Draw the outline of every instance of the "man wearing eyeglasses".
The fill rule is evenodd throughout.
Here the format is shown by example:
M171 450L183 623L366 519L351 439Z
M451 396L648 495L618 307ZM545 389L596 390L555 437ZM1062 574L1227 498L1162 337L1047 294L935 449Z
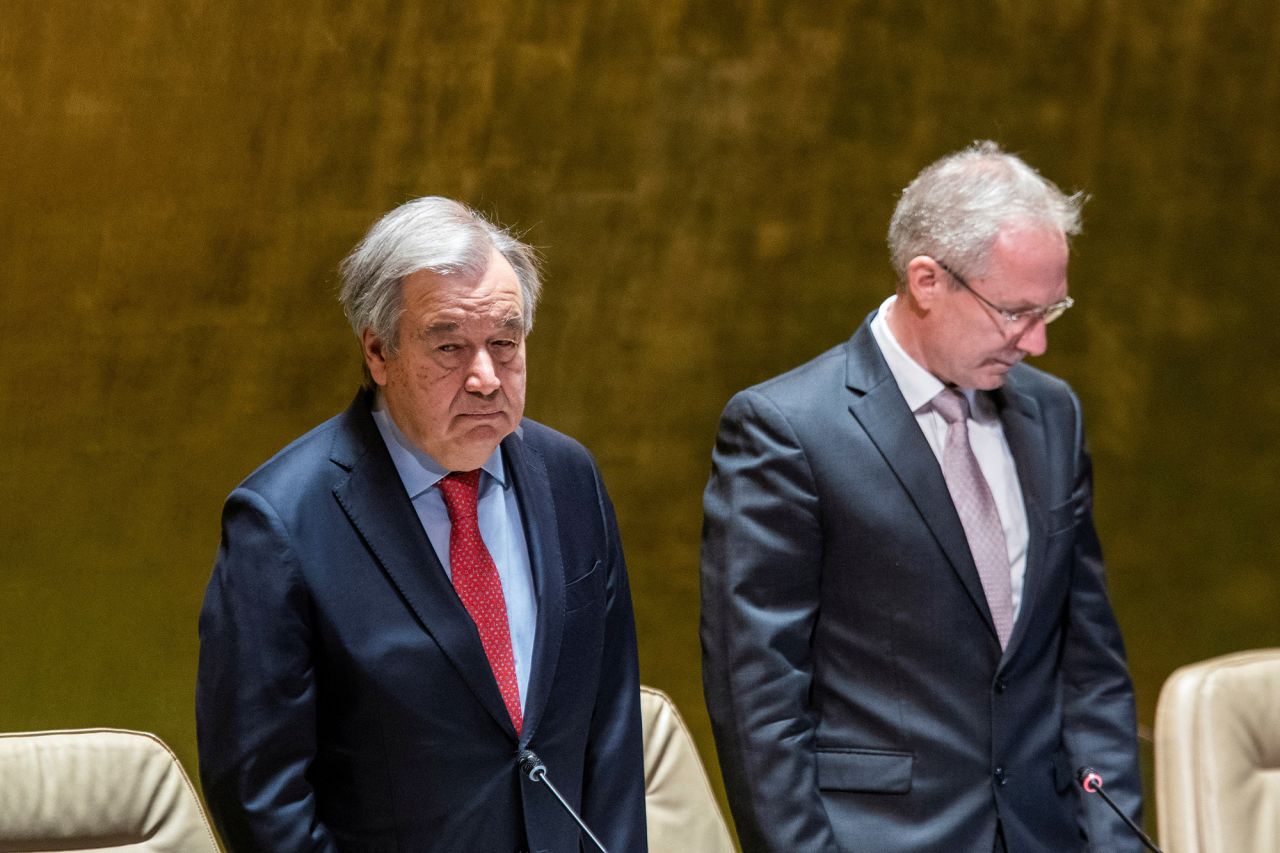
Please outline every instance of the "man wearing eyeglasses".
M1022 363L1047 348L1047 326L1072 306L1067 281L1069 238L1080 231L1081 194L1067 196L1020 159L985 141L937 161L905 188L888 231L898 291L869 316L850 340L799 368L735 395L724 412L704 500L702 620L705 689L729 796L744 851L795 851L1121 851L1142 849L1104 804L1084 800L1073 783L1075 769L1087 764L1101 772L1111 797L1136 821L1141 809L1134 701L1121 638L1105 589L1102 557L1091 514L1092 482L1078 399L1065 383Z

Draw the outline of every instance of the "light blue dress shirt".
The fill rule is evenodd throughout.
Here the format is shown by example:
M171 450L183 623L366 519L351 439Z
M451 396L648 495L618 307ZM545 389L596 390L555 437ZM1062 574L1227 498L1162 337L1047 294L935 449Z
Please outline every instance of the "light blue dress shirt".
M497 448L483 465L480 480L477 512L481 536L496 565L502 586L510 629L514 662L522 709L526 701L536 630L538 605L518 501L512 482L505 474L501 448ZM451 524L438 482L450 472L405 438L386 410L379 394L373 417L424 529L447 575L451 578L449 551Z

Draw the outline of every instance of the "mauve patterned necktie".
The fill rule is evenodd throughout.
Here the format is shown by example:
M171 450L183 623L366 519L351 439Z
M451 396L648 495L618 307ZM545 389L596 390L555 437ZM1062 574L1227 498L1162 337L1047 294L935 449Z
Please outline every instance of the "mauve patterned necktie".
M932 399L932 406L948 424L943 456L943 474L964 530L981 581L1002 649L1006 647L1012 630L1013 617L1011 583L1011 571L1006 541L993 496L970 445L967 427L968 403L964 395L954 389L946 388Z
M480 474L478 470L451 473L439 482L451 523L449 554L453 586L477 627L483 647L517 734L522 731L522 712L518 684L515 671L509 621L500 578L491 555L481 538L477 514L478 487Z

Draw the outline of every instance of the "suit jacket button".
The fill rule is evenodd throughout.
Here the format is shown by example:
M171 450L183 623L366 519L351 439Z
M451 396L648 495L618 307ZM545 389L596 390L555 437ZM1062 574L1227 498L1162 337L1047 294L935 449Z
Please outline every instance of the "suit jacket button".
M997 785L1004 786L1007 782L1006 772L1002 766L995 767L994 774L993 773Z
M1005 692L1006 686L1006 681L1002 678L997 678L994 683L994 690L997 694L1001 694Z

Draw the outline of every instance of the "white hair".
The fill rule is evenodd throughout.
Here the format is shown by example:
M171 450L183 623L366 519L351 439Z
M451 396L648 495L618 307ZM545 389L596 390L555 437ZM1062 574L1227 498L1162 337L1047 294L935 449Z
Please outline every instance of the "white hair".
M358 338L369 328L381 339L387 355L394 355L398 345L398 329L403 309L402 284L406 277L423 270L444 276L456 275L479 276L485 272L494 248L513 266L523 296L523 324L526 335L532 329L534 312L541 288L536 251L464 204L443 197L433 196L414 199L385 214L340 264L342 280L339 296L345 315Z
M901 285L905 281L907 264L916 256L929 255L968 275L980 276L985 273L991 247L1002 229L1010 227L1043 227L1055 229L1069 239L1081 231L1081 207L1088 197L1080 191L1069 196L1014 154L1003 151L995 141L979 141L928 166L903 190L890 222L888 239L893 265Z

